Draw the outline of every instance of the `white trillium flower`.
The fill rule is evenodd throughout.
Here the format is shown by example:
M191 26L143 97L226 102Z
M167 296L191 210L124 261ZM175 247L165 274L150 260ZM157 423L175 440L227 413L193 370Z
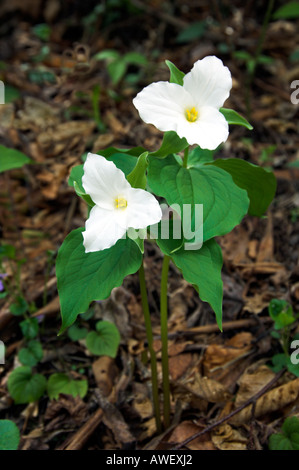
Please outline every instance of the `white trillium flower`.
M124 236L129 228L139 229L143 229L150 225L157 223L161 220L162 212L158 202L153 195L144 190L133 188L126 179L124 173L104 157L96 154L88 153L87 158L84 164L84 174L82 178L82 184L86 192L91 198L95 204L92 208L83 233L83 244L85 248L85 252L91 252L100 251L109 248L115 244L118 240Z
M184 76L183 87L177 84L162 81L153 83L145 88L132 100L144 122L155 125L160 131L175 131L180 138L185 138L190 145L196 144L205 149L214 150L221 143L226 141L229 133L227 121L219 110L229 96L232 85L232 78L229 70L220 59L214 56L209 56L195 62L191 71Z

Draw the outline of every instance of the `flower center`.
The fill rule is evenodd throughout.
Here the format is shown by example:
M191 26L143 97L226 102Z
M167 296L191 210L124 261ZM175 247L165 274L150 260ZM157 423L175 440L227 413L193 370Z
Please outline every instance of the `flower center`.
M186 118L189 122L195 122L198 118L198 111L196 111L195 107L193 107L189 110L190 109L186 109L186 114L185 112Z
M126 209L127 205L127 200L125 198L121 197L118 197L114 199L115 208L117 209L121 209L122 210Z

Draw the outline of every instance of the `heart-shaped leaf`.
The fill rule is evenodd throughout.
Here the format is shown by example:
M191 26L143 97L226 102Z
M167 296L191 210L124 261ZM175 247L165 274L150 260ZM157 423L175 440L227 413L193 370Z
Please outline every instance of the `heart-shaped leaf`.
M11 396L14 400L16 404L23 404L33 402L38 400L44 393L46 389L47 381L43 375L39 374L32 374L31 368L28 366L17 367L9 376L8 381L8 389Z
M220 168L202 164L200 166L184 168L180 159L171 155L164 159L150 159L148 174L148 183L154 193L165 198L169 206L180 209L185 238L189 240L197 233L203 232L203 241L228 233L239 223L247 212L249 203L247 192L237 186L230 175ZM202 206L203 212L202 221L199 210ZM191 211L191 225L188 221ZM185 231L189 232L187 236Z
M109 356L115 359L120 341L120 336L119 332L117 328L113 323L106 321L99 321L96 325L96 331L93 331L88 334L86 340L86 345L89 350L92 354Z
M4 419L0 421L0 450L17 450L19 445L20 437L20 432L17 426L13 421Z
M136 243L128 238L119 240L115 245L108 249L101 251L89 253L85 253L82 234L83 228L80 228L73 231L67 236L59 250L56 263L56 268L57 282L61 308L62 322L60 333L74 322L79 314L86 311L91 301L104 299L108 297L114 287L120 286L123 281L124 277L137 271L141 265L142 255Z
M241 188L247 191L250 202L248 214L260 217L264 214L275 195L277 182L274 174L270 171L250 163L243 160L232 158L234 159L218 159L211 163L211 165L221 168L229 173L232 177L235 184Z
M203 244L202 248L198 250L185 250L183 246L179 251L174 252L171 256L175 264L182 272L184 279L195 287L199 294L201 300L209 303L216 315L217 324L221 330L222 326L222 308L223 286L221 276L222 262L222 251L218 244L212 239Z

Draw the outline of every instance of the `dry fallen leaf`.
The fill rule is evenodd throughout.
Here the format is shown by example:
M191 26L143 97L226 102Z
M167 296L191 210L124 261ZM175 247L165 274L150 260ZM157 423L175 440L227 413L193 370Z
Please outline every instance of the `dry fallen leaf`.
M247 450L247 438L243 436L239 431L234 429L228 424L224 424L220 426L215 430L211 434L211 438L214 445L220 450Z

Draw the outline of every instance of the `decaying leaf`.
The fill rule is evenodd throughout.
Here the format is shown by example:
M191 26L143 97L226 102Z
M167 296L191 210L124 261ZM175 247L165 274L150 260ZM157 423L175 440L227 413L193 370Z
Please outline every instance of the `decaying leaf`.
M222 450L247 450L247 443L248 439L242 435L240 431L234 429L228 424L224 424L220 426L215 431L211 433L211 438L213 443L217 449Z
M172 443L178 444L182 442L191 436L195 434L201 430L196 424L191 421L184 421L178 425L174 430L169 437L169 442L174 442ZM195 439L188 444L188 448L191 450L216 450L216 449L212 441L209 433L206 433L201 436Z
M290 382L275 388L271 390L259 398L255 404L254 415L257 418L261 416L274 411L279 410L285 406L293 402L298 398L299 394L299 378L298 378ZM237 414L230 420L230 423L237 424L244 423L250 420L252 416L252 405L250 405Z

